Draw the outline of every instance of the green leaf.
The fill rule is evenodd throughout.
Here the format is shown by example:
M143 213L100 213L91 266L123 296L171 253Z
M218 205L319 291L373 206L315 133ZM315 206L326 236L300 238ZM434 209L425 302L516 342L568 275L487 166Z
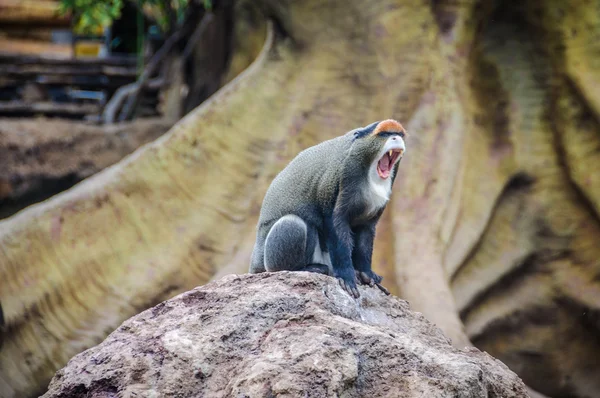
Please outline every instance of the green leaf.
M74 22L75 28L78 33L91 33L102 27L110 26L114 20L120 17L124 2L123 0L60 0L59 12L64 15L71 12L74 18ZM155 17L162 28L166 28L167 17L166 14L165 2L170 1L178 15L182 15L189 1L187 0L139 0L139 6L150 5L154 10ZM205 7L212 7L212 1L204 0Z

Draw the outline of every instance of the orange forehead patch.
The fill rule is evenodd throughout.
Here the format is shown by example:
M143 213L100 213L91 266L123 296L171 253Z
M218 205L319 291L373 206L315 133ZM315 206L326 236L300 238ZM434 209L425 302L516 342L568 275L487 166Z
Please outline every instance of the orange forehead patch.
M383 132L405 132L405 131L403 127L400 123L395 120L391 119L381 121L376 127L372 134L376 135Z

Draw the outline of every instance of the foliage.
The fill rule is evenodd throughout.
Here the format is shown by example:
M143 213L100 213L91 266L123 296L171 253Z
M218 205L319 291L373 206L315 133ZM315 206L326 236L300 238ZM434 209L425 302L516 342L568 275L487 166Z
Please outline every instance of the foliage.
M77 33L91 34L98 33L103 28L110 25L114 19L119 18L123 4L123 0L61 0L60 7L60 11L63 15L72 12L75 24L74 28Z
M76 33L89 34L95 34L100 33L103 28L111 25L114 20L120 17L122 8L125 0L61 0L60 7L61 14L65 14L72 13L75 24L74 28ZM166 31L175 27L169 25L173 22L176 24L181 23L189 0L137 0L136 2L139 8L154 18L162 30ZM208 10L212 9L213 3L211 0L203 0L204 7ZM173 21L171 15L175 17Z
M185 10L189 0L173 0L169 1L159 0L141 0L144 10L147 14L152 15L153 19L157 22L161 29L165 32L174 27L170 27L170 15L175 16L174 24L177 26L183 19Z

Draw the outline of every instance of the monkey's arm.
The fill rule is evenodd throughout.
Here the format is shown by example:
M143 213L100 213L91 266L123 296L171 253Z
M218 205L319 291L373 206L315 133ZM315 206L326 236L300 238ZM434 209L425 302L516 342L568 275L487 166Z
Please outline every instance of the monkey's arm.
M357 279L363 283L372 286L376 286L386 294L390 294L388 290L381 285L382 277L373 272L371 267L372 259L373 244L375 235L375 229L379 216L374 220L368 224L355 229L354 234L354 246L352 256L353 264L356 271Z
M373 283L380 282L382 278L374 274L371 268L373 244L375 233L375 223L371 223L354 229L354 244L352 256L353 264L356 271L366 273L373 281Z
M338 279L341 286L352 296L356 298L360 296L356 283L354 268L352 264L352 257L353 241L351 228L346 217L342 214L336 213L334 210L334 214L326 220L326 242L332 263L334 277Z

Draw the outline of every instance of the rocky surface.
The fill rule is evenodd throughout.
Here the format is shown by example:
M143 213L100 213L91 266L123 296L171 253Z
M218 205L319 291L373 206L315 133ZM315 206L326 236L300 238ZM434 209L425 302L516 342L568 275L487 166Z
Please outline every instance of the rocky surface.
M54 377L44 398L59 397L127 397L140 396L199 397L521 397L528 397L520 379L503 364L489 355L472 348L461 350L454 348L440 330L418 313L411 312L406 301L385 295L375 288L361 287L361 297L356 301L343 291L333 278L315 274L281 272L273 274L231 275L168 300L127 320L101 344L77 355Z

